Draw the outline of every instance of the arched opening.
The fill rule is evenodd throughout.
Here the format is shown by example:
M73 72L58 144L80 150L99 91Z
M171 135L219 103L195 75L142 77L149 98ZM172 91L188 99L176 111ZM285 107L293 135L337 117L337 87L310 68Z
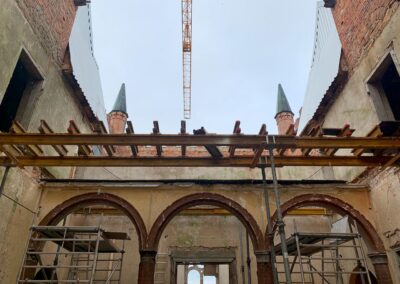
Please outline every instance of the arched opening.
M150 231L148 239L148 247L155 249L157 248L162 233L166 226L171 220L174 217L183 210L198 205L209 205L219 207L225 209L238 218L245 227L248 232L253 244L255 250L261 250L265 249L265 245L263 236L259 228L257 223L247 210L242 207L241 205L236 202L221 195L208 193L200 193L186 196L176 201L165 209L155 221Z
M193 228L182 241L179 245L186 241L188 245L190 253L196 252L197 259L191 259L189 262L182 261L182 254L178 257L182 266L189 264L193 260L198 264L205 265L205 268L216 269L218 275L226 274L229 277L236 277L236 254L230 259L227 248L231 249L232 243L223 242L223 246L218 248L218 256L219 262L213 263L209 253L204 251L204 243L194 241L189 235L202 232L202 236L208 231L215 235L220 233L220 240L224 239L224 224L233 227L238 236L240 228L243 228L243 238L247 232L253 248L254 272L260 283L266 283L266 278L271 276L268 272L269 267L263 267L271 264L265 261L266 248L264 239L257 223L250 213L239 204L232 200L221 195L208 193L200 193L184 197L174 202L161 213L154 223L150 231L148 241L148 248L154 251L157 251L165 246L165 239L176 233L176 231L165 227L174 225L176 228L183 227L187 228L187 223L181 226L179 222L187 222L184 220L177 220L183 216L178 214L191 208L197 209L201 206L209 206L226 210L229 214L230 222L217 220L216 216L207 216L200 222L193 221ZM201 225L208 224L208 228L198 229L197 224ZM232 218L238 225L232 226ZM196 245L200 245L200 251L196 251ZM206 247L206 249L215 250L215 247ZM202 238L202 241L207 242L206 238ZM176 246L182 250L182 246ZM212 273L204 276L212 276ZM208 281L212 281L212 279L207 278ZM215 220L210 219L215 218Z
M140 262L139 252L147 238L147 233L142 219L138 212L128 202L117 196L105 193L89 193L76 196L55 207L43 218L38 226L33 228L33 236L25 258L21 273L21 279L30 279L35 275L41 279L49 280L55 280L54 275L60 280L78 281L90 281L96 280L130 282L138 278L138 271L131 267L138 267ZM46 270L40 271L41 266ZM51 271L46 267L52 267ZM30 257L34 255L35 259Z
M315 206L324 208L329 209L343 216L347 215L357 222L360 230L365 236L368 240L375 252L384 252L385 250L383 243L375 229L369 221L358 211L349 204L337 198L328 195L316 194L305 194L293 198L289 200L281 205L282 214L283 216L287 215L289 211L295 209L308 206ZM274 230L276 230L276 211L272 217ZM267 231L266 234L267 237Z
M353 253L349 251L350 249L337 248L334 258L338 260L332 267L332 271L342 270L343 266L347 268L349 274L339 274L344 281L357 280L360 276L361 271L366 278L367 270L359 270L358 273L351 274L351 272L362 267L366 267L375 271L379 283L392 283L390 278L387 277L389 269L387 263L387 259L383 243L375 229L369 221L357 210L349 204L337 198L331 196L319 194L305 194L293 198L284 203L281 207L287 231L287 238L302 235L298 232L305 232L322 233L322 235L332 235L336 233L360 234L360 237L348 242L342 240L343 246L352 246ZM301 210L308 212L325 209L324 217L318 218L319 223L314 220L318 219L308 213L301 216L293 216L293 212ZM274 231L276 233L276 211L272 218ZM321 267L310 267L310 270L321 270ZM325 238L332 243L332 238ZM362 265L359 259L364 258ZM374 278L372 273L371 279L372 283ZM358 246L359 251L355 250ZM339 241L335 238L335 242ZM347 258L348 262L344 262Z
M57 224L72 212L78 209L94 205L106 205L121 210L132 222L136 229L138 235L140 248L144 248L144 243L147 238L147 233L145 225L138 211L128 202L118 196L107 193L87 193L70 198L57 206L53 209L43 218L39 224L41 226L48 226Z

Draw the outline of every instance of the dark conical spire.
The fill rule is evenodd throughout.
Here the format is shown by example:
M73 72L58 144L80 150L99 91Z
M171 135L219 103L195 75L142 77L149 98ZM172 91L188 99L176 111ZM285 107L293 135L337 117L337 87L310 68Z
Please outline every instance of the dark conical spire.
M127 114L126 100L126 96L125 83L123 83L121 87L116 100L114 104L113 108L111 112L122 112L126 114Z
M278 86L277 105L277 110L276 115L277 115L283 112L288 112L293 114L286 96L282 87L280 83Z

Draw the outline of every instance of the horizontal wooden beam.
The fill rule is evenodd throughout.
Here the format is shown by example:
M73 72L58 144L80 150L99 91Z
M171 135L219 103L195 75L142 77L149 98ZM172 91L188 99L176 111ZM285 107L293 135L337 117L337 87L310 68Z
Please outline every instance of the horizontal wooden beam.
M367 137L304 137L282 136L269 136L255 135L215 135L211 134L201 135L145 135L137 134L133 135L121 134L50 134L36 134L31 133L21 134L14 134L0 133L0 145L104 145L154 145L177 146L181 145L188 146L235 146L238 148L258 148L262 142L267 146L266 140L275 148L298 148L305 149L312 148L316 149L323 148L335 148L358 149L364 148L373 149L396 149L400 148L400 137L369 138Z
M253 157L239 157L214 159L209 157L195 158L181 157L173 158L165 157L161 158L155 157L142 157L138 158L126 157L110 157L88 156L76 156L58 157L54 156L40 157L18 157L17 166L24 167L24 166L55 167L71 166L84 167L251 167L253 164ZM383 156L375 157L371 156L367 157L342 156L326 157L280 156L275 158L275 162L277 167L290 166L379 166L387 164L393 158L389 156ZM0 165L15 165L15 162L6 157L0 157ZM268 158L266 164L256 163L256 167L267 167L271 166Z

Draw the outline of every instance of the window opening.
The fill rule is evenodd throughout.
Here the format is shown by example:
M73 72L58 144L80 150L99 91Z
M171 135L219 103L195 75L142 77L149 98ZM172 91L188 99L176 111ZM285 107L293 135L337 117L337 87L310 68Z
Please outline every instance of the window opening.
M395 120L400 120L400 77L393 60L383 75L381 80L381 84L389 103L392 112Z
M400 78L399 71L400 67L398 66L394 52L390 50L382 59L373 71L366 81L366 86L376 111L378 117L380 121L400 121Z
M39 81L43 80L40 74L31 61L25 51L22 51L15 68L5 93L0 104L0 131L5 132L9 131L13 121L16 120L21 123L21 125L27 128L32 115L36 99L35 95L32 92Z

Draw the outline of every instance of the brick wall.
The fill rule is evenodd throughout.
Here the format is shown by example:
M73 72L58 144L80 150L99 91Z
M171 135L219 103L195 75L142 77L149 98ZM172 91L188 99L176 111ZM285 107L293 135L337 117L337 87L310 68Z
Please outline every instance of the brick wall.
M74 4L73 0L17 0L18 5L48 54L53 58L55 62L61 65L69 39L76 13L76 7Z
M278 130L278 134L281 135L285 135L291 124L294 124L294 117L292 113L287 112L283 112L278 114L277 114L275 118L277 123Z
M400 4L400 0L338 0L333 10L333 14L343 48L344 55L349 65L350 72L352 71L359 63L366 51L368 51L371 46L380 34Z

